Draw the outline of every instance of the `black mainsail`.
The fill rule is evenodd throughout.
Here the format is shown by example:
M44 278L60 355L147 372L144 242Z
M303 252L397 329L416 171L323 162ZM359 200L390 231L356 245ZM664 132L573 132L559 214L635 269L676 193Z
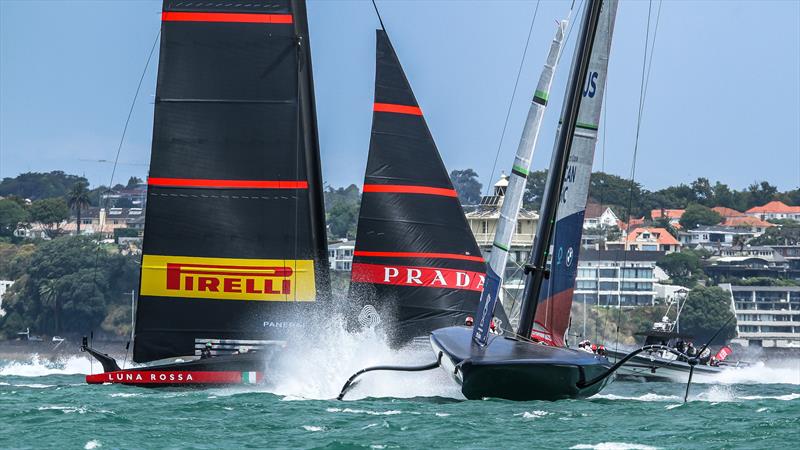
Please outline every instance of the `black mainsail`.
M386 32L377 30L377 58L372 130L351 275L351 298L357 308L375 308L380 317L392 330L393 341L401 343L411 338L426 334L435 328L463 323L466 316L474 314L484 282L485 264L465 217L457 196L414 94Z
M306 11L302 1L281 0L236 2L164 0L163 7L159 65L140 290L135 322L134 361L143 362L169 357L196 354L197 342L248 341L268 339L286 335L287 328L303 326L301 317L328 297L326 239Z

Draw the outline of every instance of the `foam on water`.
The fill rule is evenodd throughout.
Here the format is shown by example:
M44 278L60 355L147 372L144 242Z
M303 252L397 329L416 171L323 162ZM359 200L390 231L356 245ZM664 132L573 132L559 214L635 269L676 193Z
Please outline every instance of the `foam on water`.
M84 449L86 450L90 450L102 447L102 445L100 441L96 440L90 440L84 445Z
M54 361L41 358L35 353L29 361L22 362L16 361L0 366L0 376L38 377L52 375L90 374L92 363L88 358L81 356L71 356ZM94 364L95 368L100 368L100 364Z
M800 360L795 360L791 361L785 361L779 366L766 366L762 361L748 367L731 368L713 376L698 376L696 382L700 384L715 384L719 383L728 384L789 384L800 385Z
M367 329L360 332L349 332L343 328L343 320L327 320L328 328L322 334L326 339L316 339L303 345L294 345L282 352L276 362L267 369L271 382L270 391L287 399L328 399L335 398L348 378L357 371L366 367L378 365L422 365L434 361L433 352L427 348L394 350L390 347L385 336L380 332L373 329ZM362 375L355 386L345 398L349 400L373 397L409 398L414 397L440 397L463 398L456 384L441 369L422 372L405 373L401 372L375 372Z
M570 447L570 449L582 449L605 450L655 450L659 448L640 444L627 443L621 442L602 442L604 443L592 444L580 444Z

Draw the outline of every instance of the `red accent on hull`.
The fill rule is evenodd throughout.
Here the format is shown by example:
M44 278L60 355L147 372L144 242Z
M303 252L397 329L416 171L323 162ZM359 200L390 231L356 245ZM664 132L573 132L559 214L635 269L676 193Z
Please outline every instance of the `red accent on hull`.
M374 112L387 112L404 114L421 116L422 112L420 108L416 106L401 105L397 104L379 103L374 103Z
M363 187L363 192L382 193L394 193L417 194L423 194L450 197L457 197L457 192L453 189L439 188L423 186L401 185L385 185L365 184Z
M234 23L257 23L280 24L289 24L293 23L293 18L291 14L268 14L246 13L221 13L199 12L165 12L162 13L162 21L167 22L211 22Z
M369 257L409 258L424 258L447 259L462 260L480 262L484 262L483 257L458 254L442 253L393 252L362 251L358 250L354 252L354 256Z
M174 178L148 177L148 185L153 186L179 187L202 188L233 188L256 189L308 189L308 181L293 181L249 180L231 180L209 179L194 179Z
M89 384L95 384L112 383L132 385L194 385L215 384L219 385L242 384L254 384L254 382L243 380L243 372L239 371L169 371L135 370L126 370L87 375L85 380ZM261 372L255 372L255 383L261 383L265 375Z

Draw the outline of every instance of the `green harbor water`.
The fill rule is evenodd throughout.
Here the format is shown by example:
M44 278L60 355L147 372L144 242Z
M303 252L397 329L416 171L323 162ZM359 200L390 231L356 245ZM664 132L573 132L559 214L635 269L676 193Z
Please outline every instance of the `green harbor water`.
M682 404L684 385L676 383L614 382L599 395L587 400L549 402L467 401L460 399L457 390L441 369L427 373L374 375L353 390L352 400L338 401L332 399L352 368L347 364L328 363L324 369L314 370L313 353L293 370L282 373L283 380L273 387L227 388L196 390L167 388L154 389L109 385L85 385L84 374L99 368L80 355L54 362L35 358L28 361L0 361L0 448L353 448L622 448L633 449L792 448L800 439L800 362L790 362L782 368L755 366L717 380L705 380L692 386L689 403Z

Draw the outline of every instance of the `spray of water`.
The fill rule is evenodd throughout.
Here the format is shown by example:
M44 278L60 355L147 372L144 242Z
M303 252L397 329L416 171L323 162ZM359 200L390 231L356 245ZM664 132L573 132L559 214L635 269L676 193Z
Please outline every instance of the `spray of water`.
M731 368L713 376L697 376L695 382L702 384L787 384L800 385L800 360L791 360L780 363L773 363L766 365L762 362L757 363L749 367Z
M419 347L391 348L386 337L379 329L371 328L355 332L346 330L342 320L327 320L321 323L324 328L316 335L291 346L281 353L267 370L272 383L269 391L293 399L334 399L350 375L363 368L376 365L418 365L432 362L435 358L430 348ZM348 394L347 399L356 399L368 397L392 397L399 398L422 397L440 397L463 398L454 382L441 369L425 372L406 373L394 372L378 372L366 374L352 391Z
M50 360L45 358L41 358L38 354L34 354L29 361L13 361L0 365L0 376L40 377L51 375L59 375L90 374L91 363L88 358L81 356L70 356L55 360Z

